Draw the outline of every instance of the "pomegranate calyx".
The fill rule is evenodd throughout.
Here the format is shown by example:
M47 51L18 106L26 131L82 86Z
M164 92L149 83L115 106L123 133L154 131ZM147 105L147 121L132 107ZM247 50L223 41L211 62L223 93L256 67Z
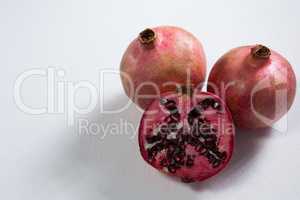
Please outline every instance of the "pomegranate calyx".
M154 31L155 30L153 30L149 28L146 29L139 34L139 41L143 44L148 45L146 44L151 44L155 41L156 37L156 35Z
M263 45L259 45L261 44L255 46L251 49L251 53L254 58L263 59L267 59L269 58L271 54L271 50L267 47Z

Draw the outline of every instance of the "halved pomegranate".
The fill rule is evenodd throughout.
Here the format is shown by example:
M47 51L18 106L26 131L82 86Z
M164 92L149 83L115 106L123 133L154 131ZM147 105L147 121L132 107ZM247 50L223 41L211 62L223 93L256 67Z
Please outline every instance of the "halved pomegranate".
M220 98L210 93L202 92L197 92L192 95L177 93L165 93L160 99L154 100L145 112L142 118L139 129L139 142L141 154L145 161L155 168L166 173L180 178L184 182L188 182L201 181L215 175L227 165L233 153L235 131L230 112Z

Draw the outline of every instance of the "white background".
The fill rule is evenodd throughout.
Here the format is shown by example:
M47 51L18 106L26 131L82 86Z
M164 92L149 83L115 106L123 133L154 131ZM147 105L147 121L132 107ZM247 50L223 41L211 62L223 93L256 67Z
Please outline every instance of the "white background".
M129 100L123 93L118 76L107 77L103 89L105 100L99 102L94 111L84 115L76 115L74 126L67 126L67 114L51 114L31 115L20 110L14 100L14 82L22 72L35 68L45 70L49 67L59 70L64 70L65 76L58 79L64 84L85 80L91 81L100 90L100 71L104 69L118 70L121 57L128 44L143 28L161 25L175 25L183 27L196 35L204 45L208 60L208 69L226 51L239 45L262 43L282 53L291 62L299 81L300 51L299 1L286 0L278 1L273 0L263 1L259 0L245 1L236 0L182 1L150 0L146 1L56 0L0 0L0 59L1 75L0 84L1 125L0 152L0 199L15 200L55 200L80 199L91 200L108 199L112 200L127 199L204 199L208 200L217 199L227 200L238 199L248 200L257 199L282 199L297 200L300 195L300 154L299 111L300 101L298 97L288 115L288 131L267 130L263 131L238 132L236 149L232 162L221 174L202 183L186 185L162 175L146 165L139 155L136 138L131 139L135 131L125 135L120 130L103 138L101 132L95 135L80 134L77 126L78 119L84 119L110 130L110 124L121 124L120 119L138 125L141 113L133 106L117 114L100 114L100 103L105 104L105 108L113 109L118 108ZM27 79L22 86L22 97L27 106L44 107L47 102L47 78L38 76ZM76 93L75 100L77 105L84 106L89 103L88 91L83 89Z

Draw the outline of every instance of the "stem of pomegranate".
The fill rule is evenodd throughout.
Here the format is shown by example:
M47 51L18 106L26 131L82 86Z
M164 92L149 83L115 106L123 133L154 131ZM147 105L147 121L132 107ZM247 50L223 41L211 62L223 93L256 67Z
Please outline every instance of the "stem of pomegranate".
M269 58L271 54L271 50L267 47L263 45L258 45L254 46L251 50L251 53L254 58L263 59L267 59Z
M139 41L143 44L147 45L151 44L155 41L156 37L156 35L154 31L155 30L153 30L149 28L146 29L139 34Z

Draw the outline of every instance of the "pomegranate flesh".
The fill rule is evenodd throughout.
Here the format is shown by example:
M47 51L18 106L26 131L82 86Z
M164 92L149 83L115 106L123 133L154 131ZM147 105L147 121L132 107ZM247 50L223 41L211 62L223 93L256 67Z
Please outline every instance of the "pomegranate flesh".
M203 49L201 43L190 33L178 27L166 26L161 26L155 28L147 29L141 32L139 36L134 40L131 43L125 52L122 59L120 66L122 84L127 95L128 96L143 109L147 108L150 104L152 100L160 96L162 93L176 90L177 85L186 85L187 83L196 86L205 80L206 70L206 61Z
M271 126L285 114L290 108L294 100L296 89L296 78L292 68L288 61L278 53L262 45L254 45L252 46L244 46L233 49L221 57L213 67L208 80L208 91L214 93L223 99L229 108L233 116L234 121L237 127L242 128L263 128Z
M170 92L162 95L160 99L154 100L143 115L139 129L139 144L141 154L145 161L158 170L173 176L179 177L183 182L188 182L201 181L213 176L222 170L228 163L233 153L235 132L230 113L221 99L214 95L209 93L199 92L191 96L186 94L181 95Z

